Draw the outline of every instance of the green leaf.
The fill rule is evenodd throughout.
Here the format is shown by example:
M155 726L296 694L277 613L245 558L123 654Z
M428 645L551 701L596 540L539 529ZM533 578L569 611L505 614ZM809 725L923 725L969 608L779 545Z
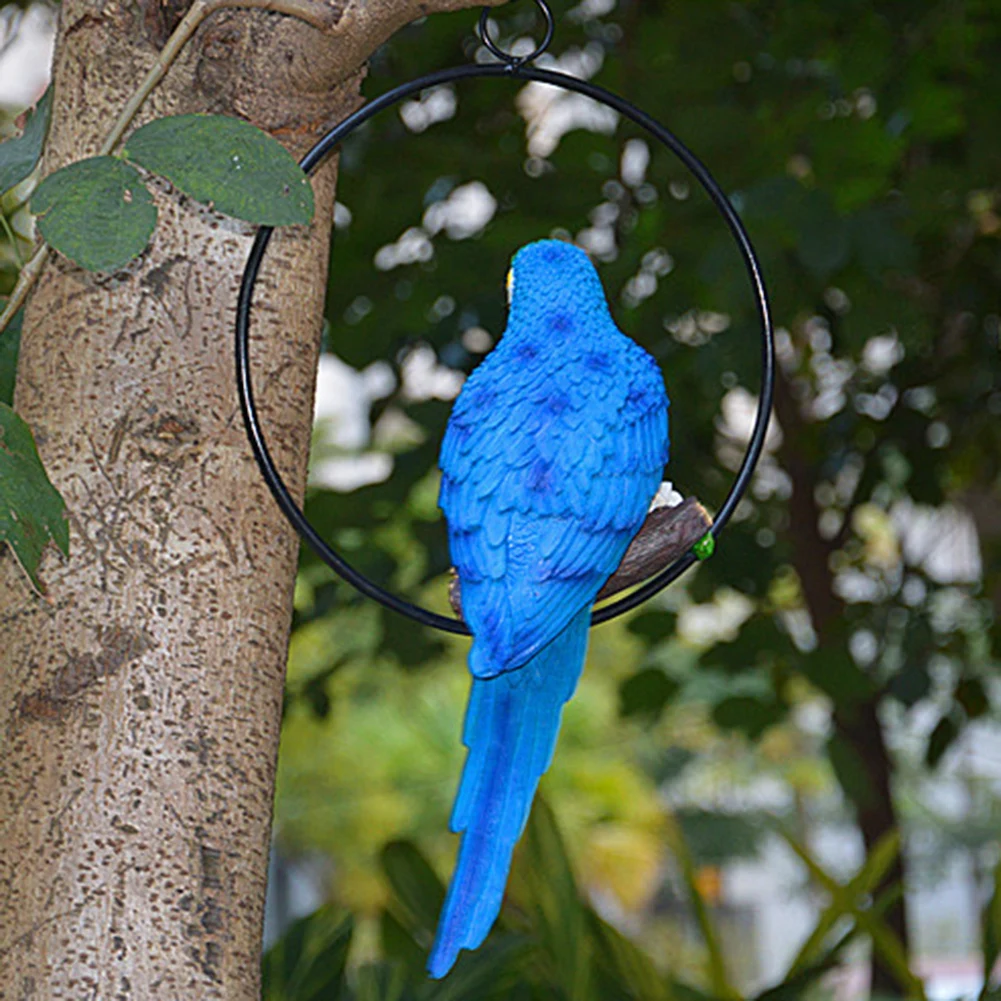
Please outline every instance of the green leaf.
M307 224L313 219L314 199L309 180L289 153L281 144L247 122L226 116L194 114L160 118L138 129L126 143L123 154L128 159L165 178L190 197L210 205L218 212L260 225L275 226Z
M816 650L802 655L797 665L806 678L839 706L850 705L873 697L875 685L855 663L844 646L832 644L819 646Z
M680 825L667 818L666 840L680 867L691 905L705 945L707 954L707 976L715 997L736 1001L742 996L731 983L725 960L720 935L698 886L696 866Z
M625 681L620 687L620 715L624 717L641 716L656 719L680 688L679 683L657 668L647 668L640 671Z
M888 693L908 708L912 707L929 694L932 682L928 669L928 659L921 660L909 658L895 675L891 679L887 688Z
M628 997L641 998L645 1001L667 1001L672 995L668 985L659 973L650 957L616 929L601 918L593 910L588 910L591 934L596 944L595 961L599 978L605 976Z
M928 739L925 757L926 765L930 768L936 767L946 752L959 735L960 728L956 720L950 714L941 718L934 728Z
M878 841L855 876L847 884L841 885L816 862L804 845L780 827L777 831L805 864L813 879L830 894L831 901L790 967L789 978L816 960L817 951L841 917L850 915L860 929L870 936L875 951L911 996L924 1000L925 996L921 980L910 970L902 943L883 919L883 914L898 898L903 889L896 884L883 892L873 906L870 898L899 856L900 840L898 831L890 831Z
M39 229L48 243L68 258L89 271L115 271L143 252L156 225L157 211L137 169L111 156L99 156L75 162L45 178L31 196L31 209L36 215Z
M805 996L811 996L806 993L816 986L818 980L837 966L841 962L843 950L858 936L858 926L852 928L843 935L818 959L789 973L782 982L767 989L755 997L752 1001L799 1001Z
M443 981L433 983L425 996L428 1001L479 1001L483 999L497 997L510 998L512 989L521 978L521 974L532 951L532 946L521 937L508 935L503 937L494 937L474 952L462 952L453 969Z
M1001 859L994 867L993 880L993 892L983 911L982 923L984 986L980 996L982 1001L989 996L991 980L1001 951Z
M381 617L383 625L380 648L380 652L391 654L403 668L417 668L425 665L443 653L445 646L439 639L437 632L423 625L401 617L395 613L383 610Z
M889 693L908 708L927 696L931 689L932 680L929 671L930 653L935 647L935 637L927 616L919 614L910 614L903 637L902 650L904 658L901 667L891 679L888 688ZM913 495L913 477L909 484ZM923 468L927 463L919 463Z
M766 701L750 696L734 696L723 699L712 709L712 718L717 725L725 729L739 730L745 733L749 739L756 740L771 726L783 720L786 714L785 708L778 702L771 700Z
M804 266L819 277L826 278L847 263L851 247L851 232L847 223L838 213L830 196L823 191L810 191L804 195L798 222L800 227L797 244L797 256Z
M438 917L445 895L445 888L429 863L413 844L401 840L386 844L381 853L381 866L395 894L390 909L402 926L420 943L427 947L431 944L437 924Z
M336 996L343 987L347 958L354 930L354 920L336 907L326 906L292 924L284 935L265 953L262 963L263 1001L322 1001Z
M695 987L687 982L668 976L665 983L671 996L677 1001L719 1001L714 995Z
M788 636L780 627L775 617L757 613L745 622L734 640L716 644L701 657L701 666L735 675L747 671L760 661L771 662L780 658L792 658L794 649ZM733 552L731 547L728 551L732 560Z
M962 707L970 719L978 719L987 713L990 707L989 699L982 682L977 678L966 678L959 681L955 691L955 699Z
M628 632L646 640L651 644L670 637L676 634L677 618L675 613L666 611L656 610L641 613L630 618L627 625Z
M69 533L64 501L49 480L42 465L29 427L8 405L0 403L0 542L7 542L37 589L43 590L37 571L45 547L51 539L65 555L69 549Z
M427 956L427 950L415 941L412 935L390 911L384 910L380 915L380 934L383 954L389 959L401 963L413 971L423 971Z
M408 988L405 970L401 967L393 964L367 962L353 971L351 992L341 995L348 1001L413 1001L414 995ZM329 997L323 1001L335 1001ZM288 1001L299 1001L296 997Z
M872 276L877 277L888 271L907 271L914 267L917 257L917 250L912 240L902 229L895 212L884 206L873 205L860 210L852 219L852 239L855 252L863 268Z
M19 352L23 312L23 308L15 314L5 331L0 334L0 402L12 406L17 362Z
M50 85L28 116L24 130L21 135L0 143L0 194L9 190L28 177L37 165L40 159L51 116L52 86Z
M698 866L720 866L738 859L751 859L757 856L765 833L759 818L752 814L728 813L691 807L675 809L674 817L680 828L694 863Z
M552 810L542 798L537 795L522 842L518 862L513 870L511 884L517 888L515 895L531 918L532 931L568 1001L582 1001L592 996L592 965L586 913L566 849Z

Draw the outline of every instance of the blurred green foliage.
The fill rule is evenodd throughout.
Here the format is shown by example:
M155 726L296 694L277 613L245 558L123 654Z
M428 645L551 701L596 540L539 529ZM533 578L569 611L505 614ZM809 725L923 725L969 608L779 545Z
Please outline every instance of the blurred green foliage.
M557 760L544 785L568 844L545 807L534 812L498 930L444 985L428 984L421 971L454 840L444 830L460 765L464 643L422 629L364 600L304 550L298 587L275 821L283 853L322 852L333 860L328 909L293 926L265 960L267 998L551 997L730 998L746 994L709 888L715 868L775 837L774 816L733 806L731 792L767 778L782 788L782 835L829 902L782 982L757 996L776 1001L808 993L857 938L869 941L879 961L875 986L917 996L902 905L901 858L972 856L985 887L984 964L991 971L999 949L998 876L984 849L997 840L998 796L964 758L977 725L997 719L996 665L1001 658L1001 301L1001 153L996 96L1001 90L1001 6L988 0L621 0L617 3L553 1L558 21L552 56L638 104L688 141L733 198L762 256L779 328L778 422L753 487L712 558L640 613L595 631L582 689L568 708ZM327 306L327 347L359 370L380 361L393 368L397 389L371 404L369 450L392 456L392 477L345 493L314 486L306 502L310 519L354 564L385 585L444 612L448 553L436 498L436 454L450 403L409 391L403 377L418 345L430 345L442 366L468 373L483 355L482 328L495 338L504 327L504 272L518 246L549 234L573 237L594 248L617 322L661 361L672 402L672 479L711 508L721 503L743 447L742 419L758 387L758 329L741 261L719 217L679 164L635 127L619 122L611 133L575 127L550 143L531 116L547 106L555 120L587 111L564 96L514 80L469 81L453 91L454 113L414 134L394 108L360 129L343 149ZM476 55L472 12L434 16L403 30L372 59L366 95ZM868 857L847 883L825 871L807 848L814 825L842 818L835 787L857 821ZM478 181L497 204L483 231L466 233L434 222L451 196ZM944 815L924 792L930 774L949 770L971 795L962 817ZM531 3L513 3L495 13L504 45L537 29ZM16 345L9 331L0 342L0 397L9 398ZM0 292L14 283L17 241L0 236ZM635 941L603 921L583 897L609 902ZM22 193L14 192L0 210L23 220ZM941 536L955 540L951 554L927 555Z
M832 878L790 834L779 831L829 894L829 902L780 981L754 994L742 993L731 981L714 916L699 888L687 845L678 828L669 837L682 865L684 891L698 916L706 957L698 984L678 977L667 956L648 956L606 921L584 898L551 809L539 798L516 856L508 893L497 924L480 950L462 953L453 973L443 981L428 980L424 967L446 888L414 844L397 840L384 846L380 862L391 892L379 916L380 957L349 968L345 958L356 927L350 915L328 907L296 922L264 956L264 1001L352 1001L363 998L384 1001L437 1001L488 998L673 1001L740 1001L782 1001L819 996L819 985L862 931L872 938L878 953L889 958L906 984L908 996L924 999L922 983L908 969L901 944L883 921L888 899L872 895L899 851L899 837L887 836L851 880L842 885ZM991 970L998 954L997 924L1001 906L1001 863L994 872L995 886L983 913L986 970ZM985 985L980 1001L993 996Z
M898 857L878 853L903 816L910 831L931 830L949 852L987 843L995 811L989 796L965 819L966 843L923 801L923 776L949 758L970 722L996 716L989 678L1000 652L1001 528L982 512L1000 476L1001 141L992 123L1001 76L1001 10L988 3L642 2L616 4L553 4L559 22L552 52L562 68L582 67L673 129L709 164L742 213L762 257L780 329L780 423L752 491L712 558L672 591L628 620L596 630L581 692L571 705L548 790L590 892L611 893L626 914L646 915L638 941L684 968L685 946L649 913L654 874L679 865L672 825L687 835L697 870L758 849L765 818L694 802L666 812L653 790L735 788L768 774L783 784L788 820L804 835L826 816L837 785L857 814L889 929L901 951L879 954L890 978L876 988L914 991L897 961L907 947L900 906ZM757 389L759 348L752 299L733 243L709 202L670 154L621 121L611 135L575 127L549 146L526 118L549 100L555 117L576 113L565 96L513 81L468 81L452 92L455 113L414 135L396 108L382 113L348 140L342 155L328 303L328 348L359 369L381 360L393 366L398 389L371 405L372 449L394 455L391 478L344 494L314 487L307 503L311 519L356 565L386 585L443 612L448 559L443 525L433 504L436 454L449 403L407 394L403 376L414 347L429 343L442 365L469 372L484 350L470 329L503 330L506 262L517 247L539 237L565 234L597 248L601 275L619 325L661 360L672 401L672 479L711 508L721 502L743 445L739 412ZM375 858L386 839L418 836L444 873L453 845L442 831L461 758L462 643L418 628L362 600L303 552L276 818L280 844L292 853L320 846L336 860L330 894L366 914L388 900ZM476 55L469 13L432 17L400 32L372 61L366 94ZM982 573L943 572L925 560L908 533L907 516L947 502L975 517ZM451 234L434 221L451 194L480 181L497 204L482 232ZM531 4L496 11L497 30L506 45L536 29ZM879 720L891 720L909 739L888 751ZM404 235L423 251L387 268ZM821 713L820 729L800 725L802 708ZM646 142L645 169L627 164ZM883 802L892 777L897 803Z

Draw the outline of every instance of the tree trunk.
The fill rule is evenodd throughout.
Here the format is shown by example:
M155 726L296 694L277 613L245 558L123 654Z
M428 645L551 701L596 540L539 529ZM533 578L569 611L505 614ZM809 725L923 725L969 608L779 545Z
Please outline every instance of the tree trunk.
M893 767L878 714L878 699L872 699L847 709L836 708L833 718L835 731L865 763L870 795L855 799L854 806L867 857L886 834L899 829L891 780ZM874 997L887 998L901 996L906 988L880 956L874 954L872 962L871 993ZM902 894L883 914L883 921L909 952L909 932L905 899ZM906 887L902 850L887 871L874 896L890 887Z
M835 546L821 535L819 528L820 511L815 498L817 471L801 447L807 430L786 376L780 370L776 382L775 409L783 434L779 457L793 484L790 505L790 534L794 549L794 562L820 646L847 640L834 634L844 614L844 604L835 591L831 562ZM878 714L881 692L870 699L835 707L832 720L836 734L865 766L867 782L860 788L843 787L843 792L853 805L867 857L884 835L899 829L892 791L892 766ZM902 995L904 987L882 959L874 953L871 966L871 994L884 998ZM910 938L903 895L886 910L883 919L907 950ZM878 886L876 896L891 886L904 886L904 861L899 857Z
M235 395L231 344L236 292L251 238L250 228L191 205L161 185L155 193L161 217L151 248L124 273L98 278L54 257L27 305L15 405L34 430L46 468L68 504L71 558L50 551L42 567L48 595L35 596L9 554L0 555L0 997L14 999L258 999L259 959L274 777L297 542L262 483L246 442ZM472 0L350 0L324 7L332 28L325 34L283 15L235 10L210 17L148 103L142 118L207 110L245 117L301 154L322 128L357 106L363 60L395 29L420 14L469 6ZM335 178L332 162L314 177L317 207L315 224L276 235L258 287L253 354L261 413L282 472L301 494L304 485ZM183 11L178 3L63 0L55 60L55 109L45 163L48 171L92 153Z

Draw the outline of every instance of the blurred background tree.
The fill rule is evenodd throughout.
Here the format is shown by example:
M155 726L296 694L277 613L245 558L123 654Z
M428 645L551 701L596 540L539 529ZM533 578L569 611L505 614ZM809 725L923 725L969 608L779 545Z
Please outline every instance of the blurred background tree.
M944 760L971 722L991 716L999 597L997 508L999 383L1000 145L991 123L1001 15L989 4L586 3L562 6L552 65L590 77L635 101L690 142L733 194L762 253L780 327L781 375L771 453L713 562L631 622L596 630L585 687L570 709L558 760L546 785L590 886L626 915L650 911L665 860L662 815L668 790L715 781L731 813L743 780L758 787L765 767L784 788L778 804L808 837L836 779L867 853L907 815L922 815L922 778ZM330 349L356 369L389 359L395 389L371 403L369 450L395 452L392 477L344 494L316 488L310 512L372 575L443 607L444 535L435 507L434 458L454 384L433 366L468 371L503 326L502 273L514 247L554 232L574 238L596 255L619 323L662 361L672 401L672 479L710 504L719 503L743 442L757 378L757 335L746 281L720 221L681 167L640 133L579 98L538 87L488 81L438 91L376 121L345 148L336 256L340 281L329 291ZM306 556L292 666L292 692L278 808L279 843L330 850L339 894L361 906L377 870L359 863L389 835L416 835L446 866L452 845L437 836L462 756L455 739L465 686L459 644L417 630L361 603ZM476 53L468 22L458 18L418 25L383 51L371 69L370 93ZM497 16L507 45L531 33L534 12L524 3ZM710 842L716 806L687 813L694 850ZM887 910L888 925L905 946L912 937L900 895ZM722 858L754 850L748 829L719 837ZM877 961L873 990L896 992L899 978ZM884 885L900 884L905 856L886 873ZM328 783L324 806L310 806L319 780ZM347 631L362 645L345 657Z
M786 961L752 954L781 946L793 954L807 922L776 944L729 904L735 861L770 856L775 820L846 877L864 857L886 936L874 951L873 993L915 993L892 945L915 961L935 952L935 934L914 901L922 882L961 858L980 906L996 859L999 766L997 661L1001 658L1001 188L996 96L1001 90L1001 8L987 0L894 2L555 0L557 39L542 63L588 77L634 101L690 143L731 193L762 255L779 328L780 379L768 455L714 558L635 616L595 630L582 689L568 708L556 761L542 788L558 818L581 884L600 913L646 948L657 964L725 997L693 929L692 899L702 900L719 921L730 975L738 985L760 984ZM309 516L360 568L395 589L444 611L448 556L436 499L435 457L452 396L504 327L504 271L516 247L545 235L571 237L595 255L618 324L661 360L672 401L672 478L681 490L718 506L741 453L757 388L758 331L740 261L711 205L677 162L640 132L582 98L511 80L443 87L376 118L344 147L328 308L330 354L322 365ZM279 857L311 860L316 895L359 914L356 958L406 952L377 914L394 912L384 845L402 838L416 841L444 874L456 844L444 829L463 754L458 740L466 688L464 643L422 630L363 600L304 551L299 580L275 824ZM470 15L436 16L401 33L372 60L369 96L430 70L480 57ZM522 1L497 12L496 32L506 46L529 46L534 5ZM785 879L811 901L826 884L809 868ZM692 886L680 890L681 844L689 845ZM876 855L899 828L905 850ZM276 928L288 918L288 900L274 898ZM651 997L634 984L622 996Z

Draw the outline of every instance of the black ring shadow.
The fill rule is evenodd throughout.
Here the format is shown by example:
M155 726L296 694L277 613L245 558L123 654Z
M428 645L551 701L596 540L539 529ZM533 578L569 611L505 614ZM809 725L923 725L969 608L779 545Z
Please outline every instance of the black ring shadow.
M672 132L626 100L594 84L562 73L520 64L469 64L436 72L394 88L363 106L322 137L299 163L304 171L310 174L339 142L370 118L408 96L437 85L473 78L512 78L543 83L580 93L616 110L669 148L696 178L723 217L741 253L753 291L762 331L762 378L755 423L742 464L712 526L711 532L717 539L746 491L764 445L774 393L775 367L774 334L769 301L759 260L738 214L707 168ZM258 230L249 255L238 298L235 338L236 377L241 409L249 441L264 478L283 513L319 557L338 574L371 599L422 624L454 634L469 635L470 630L463 620L446 617L410 602L381 588L345 561L314 529L287 489L269 453L256 411L249 367L249 332L254 286L274 229L264 226ZM592 626L621 615L656 595L698 560L689 552L623 598L592 611Z

